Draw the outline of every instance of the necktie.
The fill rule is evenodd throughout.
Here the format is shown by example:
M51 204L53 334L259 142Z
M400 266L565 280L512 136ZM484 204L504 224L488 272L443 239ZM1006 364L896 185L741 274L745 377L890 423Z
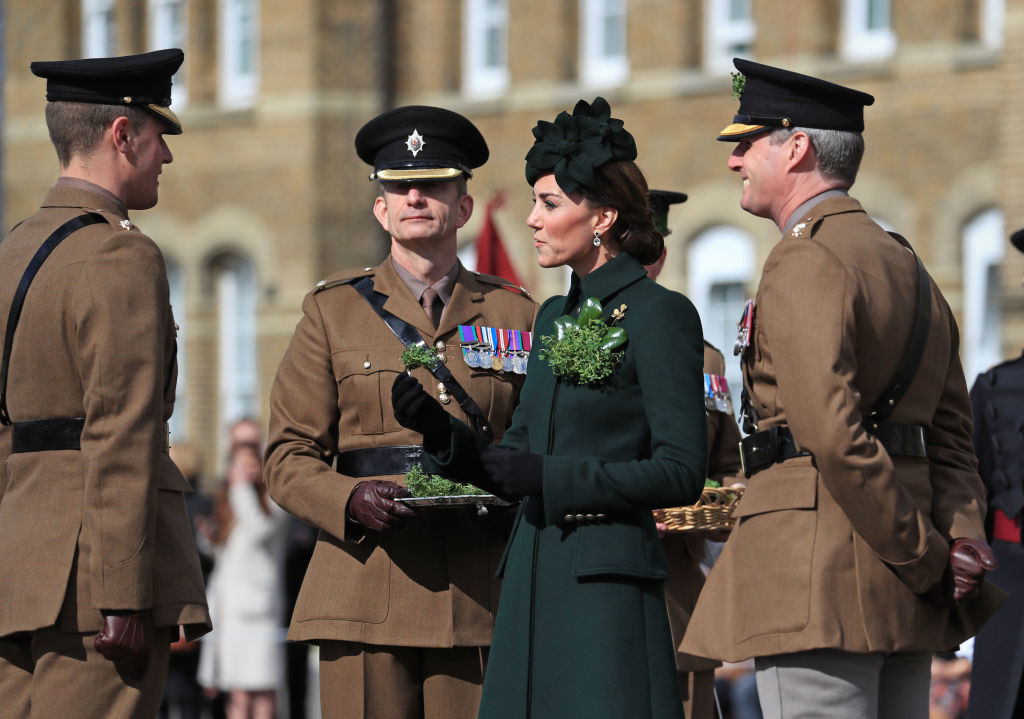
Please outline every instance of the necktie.
M436 329L440 318L443 311L443 304L434 288L428 287L424 291L421 297L421 304L426 314Z

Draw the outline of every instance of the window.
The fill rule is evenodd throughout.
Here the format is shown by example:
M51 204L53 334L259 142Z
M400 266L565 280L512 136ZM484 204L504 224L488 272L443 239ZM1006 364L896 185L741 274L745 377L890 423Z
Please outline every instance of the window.
M231 425L240 418L258 416L258 378L256 325L258 292L254 265L247 258L234 254L226 254L219 257L213 265L216 293L219 331L219 437L225 437Z
M609 86L619 84L627 78L629 70L626 44L626 0L581 0L580 76L583 83L590 86Z
M465 3L463 69L464 92L476 96L493 96L501 94L509 83L507 52L508 8L507 0L469 0Z
M887 57L895 51L896 39L891 26L891 13L890 0L844 0L843 5L841 48L843 56L849 60L869 60Z
M186 0L149 0L149 45L151 49L181 48L185 49L187 42L186 31L187 25ZM187 88L184 68L188 60L187 52L185 62L172 79L172 90L173 108L178 111L187 104Z
M980 40L985 46L995 49L1003 48L1004 40L1005 0L982 0L980 10L981 14L980 23Z
M186 379L187 369L185 344L186 340L184 319L186 314L185 299L185 278L181 265L169 259L166 264L170 295L170 301L175 321L178 326L176 342L177 375L174 410L169 422L172 441L182 441L187 439L188 435Z
M107 57L116 55L117 38L116 33L115 0L82 0L81 8L82 24L82 57Z
M1004 249L1004 218L998 209L989 209L979 214L965 224L962 234L964 285L963 327L961 333L961 354L968 385L972 385L977 375L1002 360L1001 338L1001 295L999 271Z
M220 38L219 49L220 81L219 94L221 105L228 108L248 107L254 103L259 81L259 0L220 0Z
M733 227L717 226L703 231L689 245L687 252L687 294L696 307L701 317L705 339L719 349L726 358L726 376L732 396L734 409L739 412L739 395L742 388L742 378L739 361L732 355L737 333L737 325L742 313L747 296L747 287L755 273L754 240L746 233Z
M713 73L725 73L733 71L732 58L738 56L749 56L756 36L756 28L753 21L751 0L706 0L705 15L704 65L707 71Z

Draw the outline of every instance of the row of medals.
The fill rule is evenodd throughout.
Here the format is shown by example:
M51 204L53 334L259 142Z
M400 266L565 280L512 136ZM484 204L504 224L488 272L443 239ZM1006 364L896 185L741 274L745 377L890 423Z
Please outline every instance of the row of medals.
M488 368L498 371L502 371L525 375L527 371L528 353L523 351L513 351L502 353L485 343L469 344L463 343L462 348L464 361L470 368Z

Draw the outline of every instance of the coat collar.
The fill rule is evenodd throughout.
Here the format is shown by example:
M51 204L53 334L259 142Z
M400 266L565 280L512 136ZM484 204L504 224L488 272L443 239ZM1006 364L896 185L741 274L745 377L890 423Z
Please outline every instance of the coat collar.
M128 219L127 210L123 203L111 193L103 191L101 187L83 181L74 185L57 184L49 190L43 202L42 207L56 207L79 208L93 210L114 215L122 219ZM90 188L95 186L96 190Z
M626 252L622 252L581 279L574 271L572 275L570 287L563 310L563 314L574 312L584 298L597 298L603 305L613 296L624 288L646 277L647 273L642 264Z
M792 237L808 237L812 235L817 223L825 217L857 212L865 213L864 209L858 200L847 195L828 197L813 205L800 216L797 221L786 225L790 228L783 234L783 238Z
M387 297L384 307L390 313L414 326L425 338L440 336L457 329L458 324L471 324L480 315L480 304L486 291L496 289L477 280L474 274L459 263L458 274L452 290L452 294L436 330L431 324L418 300L412 294L394 268L389 254L374 270L374 289Z

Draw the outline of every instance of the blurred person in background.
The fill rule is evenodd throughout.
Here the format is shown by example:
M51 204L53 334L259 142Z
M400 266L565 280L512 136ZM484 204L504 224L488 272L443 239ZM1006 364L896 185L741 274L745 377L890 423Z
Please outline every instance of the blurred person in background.
M287 514L270 500L263 482L259 427L245 419L232 430L231 454L226 481L215 498L215 523L211 539L214 548L215 562L208 589L211 612L218 627L202 645L198 679L204 687L226 692L226 714L229 719L269 719L275 715L277 689L284 683L284 651L281 625L284 608L283 568L287 522Z

